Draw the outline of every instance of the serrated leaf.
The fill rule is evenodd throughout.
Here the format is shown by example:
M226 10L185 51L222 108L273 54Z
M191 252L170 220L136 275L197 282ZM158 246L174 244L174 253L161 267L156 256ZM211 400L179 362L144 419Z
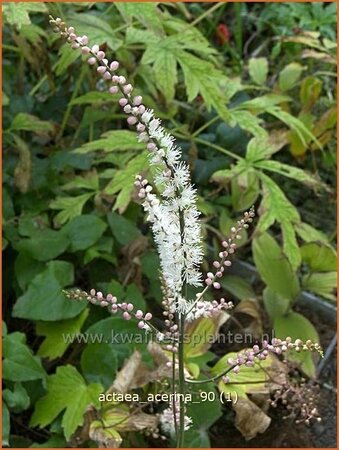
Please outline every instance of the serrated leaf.
M255 83L259 85L264 85L266 82L268 71L268 63L267 58L261 57L257 58L251 58L249 61L249 72L250 76Z
M70 344L71 343L62 337L68 334L77 334L80 330L85 321L88 316L89 311L87 308L81 312L79 316L66 320L54 322L52 327L49 322L37 322L36 327L36 334L45 337L38 350L37 354L41 357L52 360L63 355Z
M54 217L54 223L60 226L73 219L81 215L83 208L86 203L94 194L93 192L88 193L73 197L58 197L54 200L49 205L51 209L62 210Z
M62 366L57 368L56 374L52 375L47 378L47 394L37 401L30 425L44 427L52 423L57 416L63 412L61 424L66 438L68 441L78 426L83 425L86 408L91 405L98 407L101 406L98 398L103 389L100 384L91 384L87 385L82 377L77 370L72 365Z
M177 62L175 56L170 52L158 52L158 56L153 65L153 69L155 77L155 80L159 89L163 92L165 98L168 103L172 101L174 97L175 91L175 86L177 82Z
M235 120L238 125L243 129L249 132L254 136L263 140L265 140L268 136L267 131L260 125L263 121L249 111L235 110L231 110L232 119Z
M19 29L24 25L28 25L32 23L29 16L29 12L47 12L47 8L45 4L33 2L22 3L22 2L18 3L6 2L2 7L2 12L4 13L5 19L10 25L15 25Z
M9 389L5 389L3 392L3 398L10 410L16 413L22 412L28 408L30 404L30 399L28 395L26 390L20 382L16 382L13 387L13 390Z
M146 27L144 28L150 29L157 33L161 35L163 34L163 26L159 9L157 7L158 2L154 2L146 3L144 2L140 4L135 2L131 3L122 2L118 2L114 4L126 22L131 22L134 17L139 22Z
M70 47L69 44L65 44L60 48L59 53L59 57L55 66L55 73L58 77L59 76L65 73L69 66L81 56L81 52L75 50Z

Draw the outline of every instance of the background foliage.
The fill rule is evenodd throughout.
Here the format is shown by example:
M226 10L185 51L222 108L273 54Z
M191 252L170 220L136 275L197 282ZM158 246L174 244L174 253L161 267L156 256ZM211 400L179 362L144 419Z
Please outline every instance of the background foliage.
M333 302L336 283L335 220L336 34L336 3L317 3L251 4L73 3L55 4L34 3L3 3L3 100L4 132L3 203L4 299L3 376L6 384L3 394L3 445L63 447L82 422L87 403L97 404L97 393L110 386L117 370L133 349L131 344L65 343L60 339L61 333L96 332L109 336L111 328L130 332L134 326L83 304L72 303L63 296L62 289L71 286L92 287L132 300L140 307L159 312L158 258L133 189L134 174L146 171L147 159L143 145L136 143L135 133L128 129L116 101L81 56L50 31L48 13L60 16L121 62L123 70L145 100L176 137L192 170L192 177L198 189L207 256L218 250L218 242L241 213L255 203L259 217L253 230L241 242L238 258L255 264L263 283L258 287L236 274L226 276L222 288L240 305L249 301L268 315L277 335L317 339L317 331L306 318L292 309L301 290L307 290ZM197 411L189 412L204 432L204 446L210 445L206 428L220 416L220 409L211 408L209 421ZM314 360L307 354L301 366L308 375L314 375ZM193 447L198 432L189 433L190 443Z

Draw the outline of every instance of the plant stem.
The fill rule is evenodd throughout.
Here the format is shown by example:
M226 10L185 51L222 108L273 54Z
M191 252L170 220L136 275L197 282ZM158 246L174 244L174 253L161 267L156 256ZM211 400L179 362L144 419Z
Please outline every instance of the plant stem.
M242 160L243 158L228 150L227 150L220 146L204 140L199 138L194 138L193 141L208 146L237 160Z
M220 3L217 2L217 3L213 5L213 6L203 13L192 22L191 22L190 26L194 26L217 9L222 6L223 6L223 4L222 2Z
M185 318L185 314L181 313L179 315L179 346L178 350L179 380L179 387L178 385L179 394L185 395L185 386L184 363L184 338ZM177 443L177 448L182 448L184 443L185 419L185 404L180 395L180 417L178 430Z

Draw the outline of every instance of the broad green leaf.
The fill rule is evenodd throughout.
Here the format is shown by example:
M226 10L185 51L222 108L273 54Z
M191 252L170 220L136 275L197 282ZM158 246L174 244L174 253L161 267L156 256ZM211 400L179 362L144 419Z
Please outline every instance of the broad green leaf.
M53 130L53 126L50 122L41 120L37 117L30 114L24 113L18 113L13 120L10 127L10 131L30 131L38 133L42 133L44 134L48 132Z
M286 91L293 88L299 79L301 74L305 69L305 67L298 63L291 63L287 65L286 65L279 75L279 86L280 90L285 91Z
M120 48L122 44L122 40L117 37L115 32L109 22L101 18L90 13L81 13L72 13L69 17L68 21L74 26L78 35L87 35L92 43L100 45L106 43L111 50L115 51ZM80 53L80 51L75 51L75 53ZM105 17L104 15L101 17Z
M254 113L258 114L262 113L275 106L283 103L291 101L291 98L285 95L267 94L260 97L257 97L253 99L243 102L236 107L237 110L242 110L246 109Z
M255 171L251 169L239 174L237 178L233 178L231 182L232 196L232 204L235 211L243 211L249 208L254 204L258 197L260 193L259 179ZM242 239L239 243L244 243ZM244 235L243 239L246 239L246 236Z
M107 343L89 343L81 354L81 370L87 382L97 382L101 384L106 388L108 388L113 384L118 367L117 354L114 346ZM101 364L97 364L99 360Z
M67 448L67 443L64 437L57 435L52 435L47 441L41 444L39 443L35 443L30 446L30 448L49 448L47 449L54 448Z
M62 225L71 220L81 215L83 209L86 202L96 193L92 192L83 194L73 197L58 197L50 202L50 209L61 210L54 218L54 223L58 225Z
M252 248L254 261L257 268L262 279L269 288L284 298L289 299L291 303L295 300L300 290L299 281L289 262L274 238L267 233L263 233L253 239Z
M270 157L275 151L274 147L270 143L268 139L256 138L252 138L249 142L247 146L246 155L246 160L252 164L258 161L264 160Z
M145 310L146 306L145 300L140 290L136 284L132 283L127 286L125 295L124 299L125 301L129 301L135 305L133 306L137 309Z
M336 271L337 267L337 255L335 249L328 245L323 243L317 242L309 242L301 247L301 253L302 259L309 267L311 271L317 272Z
M175 88L177 81L177 62L175 56L170 52L159 52L158 56L153 65L153 69L156 83L160 91L162 91L167 103L171 102L173 100L175 92Z
M315 293L323 297L336 302L336 297L335 292L337 285L337 271L332 272L325 272L327 273L321 272L319 273L315 272L311 274L304 277L302 281L303 288L310 291Z
M62 292L62 288L73 283L73 265L64 261L54 261L47 264L47 268L33 279L25 293L19 297L13 308L13 316L16 317L26 319L48 321L57 321L72 318L78 315L86 307L86 303L82 302L81 303L73 302L66 298Z
M290 307L291 303L290 299L285 298L270 288L266 287L263 292L263 299L266 310L269 316L272 321L277 317L283 315L287 313Z
M3 378L10 381L17 382L41 379L45 379L46 374L42 366L40 359L36 356L34 356L30 348L25 344L26 336L22 333L16 332L6 335L3 339L3 357L4 357L2 370Z
M80 315L71 319L55 322L54 321L53 326L48 322L38 322L36 325L36 334L45 337L39 348L37 353L40 357L54 359L63 355L70 344L63 337L68 334L75 334L80 332L82 326L88 316L89 311L87 308L82 311Z
M308 76L303 79L301 83L300 90L300 100L305 110L310 110L318 99L321 93L323 82L318 78L312 76Z
M311 340L315 343L319 343L319 337L316 330L309 320L301 314L292 311L285 315L277 317L274 322L275 337L282 339L287 337L291 337L293 341L300 338L302 341ZM298 354L294 349L286 354L288 359L300 363L302 369L308 376L313 377L315 376L315 365L311 351L302 351Z
M99 384L91 384L87 385L82 377L73 366L58 366L56 374L47 377L47 394L37 401L30 425L44 427L53 422L59 414L63 412L62 420L61 424L67 441L79 426L83 424L84 420L84 414L87 407L91 406L100 407L98 397L104 388Z
M259 58L251 58L249 61L249 72L250 76L255 83L259 85L264 85L266 82L268 71L268 63L267 58L261 57L257 57Z
M140 236L140 232L137 228L135 224L131 221L120 215L114 212L108 214L108 222L113 234L115 238L121 245L125 245L132 241L136 239Z
M105 231L107 227L106 223L98 217L93 215L88 214L86 215L82 215L74 218L66 225L62 228L62 232L67 236L70 242L70 251L75 252L80 250L84 250L90 247L96 243Z
M241 174L249 170L248 164L247 164L245 160L241 160L231 167L231 169L227 169L219 170L213 173L211 180L221 184L223 185L227 185L231 180L236 178Z
M5 389L3 392L3 398L10 410L16 413L22 412L28 408L30 404L30 399L28 395L26 390L20 382L16 382L13 387L13 390L9 389Z
M160 38L151 30L139 29L135 27L131 26L127 28L125 38L126 44L134 44L139 43L148 44L152 44L155 42L159 42Z
M221 280L221 284L223 288L234 296L241 300L252 298L256 298L256 294L255 294L249 281L248 281L242 277L234 275L225 275Z
M16 280L18 284L22 291L24 291L33 278L44 269L45 266L44 263L37 261L27 254L20 252L17 257L15 261L14 268Z
M61 231L57 231L50 229L44 229L37 232L28 239L23 239L16 244L16 249L27 254L38 261L46 261L54 259L66 251L70 243L69 238Z
M89 142L72 151L78 153L86 153L99 150L106 152L133 150L135 151L144 149L145 145L138 142L136 133L128 130L113 130L103 134L100 139Z
M63 190L82 189L97 191L99 190L99 177L96 171L86 174L86 176L77 176L71 181L63 185L62 188Z

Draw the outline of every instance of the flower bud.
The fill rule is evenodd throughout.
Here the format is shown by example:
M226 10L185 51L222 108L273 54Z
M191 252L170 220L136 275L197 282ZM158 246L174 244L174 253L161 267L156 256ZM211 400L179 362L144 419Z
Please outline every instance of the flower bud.
M119 67L119 62L117 61L113 61L112 63L111 61L110 68L112 71L116 71Z
M142 97L140 96L136 96L135 98L134 96L133 103L136 106L140 106L142 102Z
M135 125L137 121L137 118L133 116L131 116L127 118L127 121L129 125ZM128 105L124 108L128 108L126 107L130 105Z
M112 86L109 88L109 92L112 94L115 94L119 92L119 88L116 86Z
M128 100L124 98L120 98L122 99L119 99L119 105L122 107L126 106L128 102Z
M86 46L83 46L82 49L82 54L87 55L85 54L89 54L90 50L90 48Z
M152 319L152 314L148 312L147 314L146 312L145 319L146 320L148 321Z
M128 84L124 86L123 89L124 93L126 94L130 94L132 92L133 88L131 84Z
M90 65L94 65L96 62L96 58L94 57L92 57L88 59L88 64Z
M97 59L99 60L103 60L105 57L105 53L103 51L99 51L97 54Z

